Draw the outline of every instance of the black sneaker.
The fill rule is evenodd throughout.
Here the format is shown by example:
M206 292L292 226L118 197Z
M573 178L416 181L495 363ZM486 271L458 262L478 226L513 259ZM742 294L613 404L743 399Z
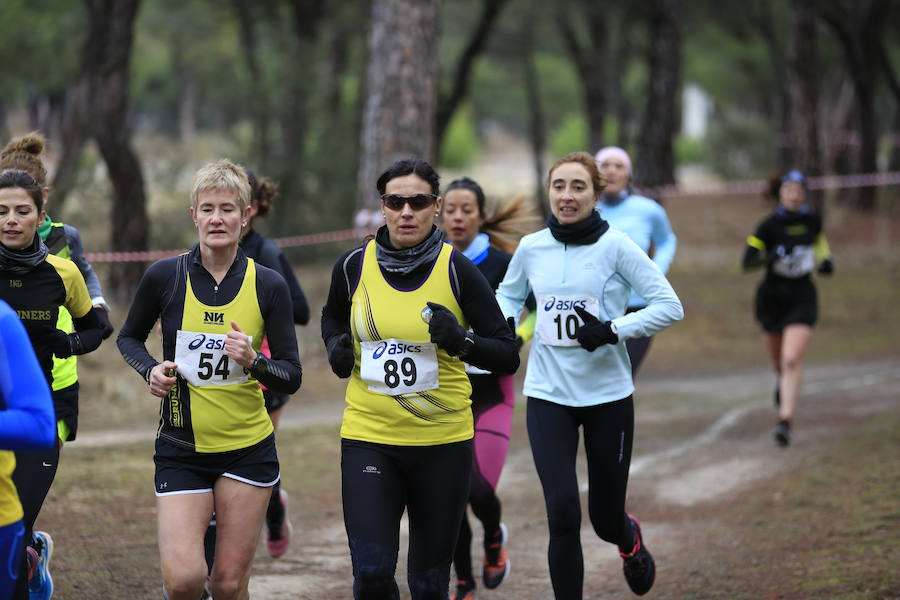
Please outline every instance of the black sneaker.
M652 556L643 543L639 522L636 518L629 514L628 518L631 524L635 542L631 552L626 554L620 550L620 555L623 559L623 571L627 582L634 595L644 595L652 588L655 578L655 563Z
M776 426L774 436L776 443L784 448L790 444L791 434L791 428L790 421L786 420L780 420Z
M455 594L451 596L451 600L475 600L475 585L474 580L460 580L457 585Z

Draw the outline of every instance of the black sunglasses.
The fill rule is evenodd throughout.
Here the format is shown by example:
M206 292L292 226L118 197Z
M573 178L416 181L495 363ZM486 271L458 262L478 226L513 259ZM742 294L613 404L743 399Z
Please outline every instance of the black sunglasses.
M381 198L386 208L396 211L402 210L404 205L408 203L411 209L415 211L423 210L431 206L436 203L437 196L433 194L399 195L400 194L383 194Z

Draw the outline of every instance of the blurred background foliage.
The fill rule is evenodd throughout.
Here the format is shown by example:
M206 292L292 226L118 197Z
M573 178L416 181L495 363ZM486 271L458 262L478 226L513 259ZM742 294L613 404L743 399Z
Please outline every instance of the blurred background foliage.
M820 174L895 170L900 164L900 87L896 68L900 63L900 7L888 0L813 2L802 0L650 0L636 4L606 0L445 0L421 0L436 5L436 87L404 90L407 94L435 94L438 116L423 116L422 135L434 135L438 166L454 175L493 162L497 154L532 155L502 175L539 194L542 171L555 157L574 150L597 151L597 143L624 145L640 166L637 183L651 186L685 180L686 173L710 179L756 179L795 165ZM48 135L51 172L72 162L70 178L55 181L53 215L99 231L118 210L147 211L150 247L176 247L192 241L183 215L191 175L200 165L223 155L279 181L283 197L262 230L276 236L346 228L374 190L358 190L364 104L380 90L367 88L366 74L374 61L405 58L369 56L374 5L402 4L410 0L187 0L7 0L0 5L0 86L0 134L4 139L36 129ZM77 95L78 84L100 89L116 69L124 69L127 85L121 152L133 147L148 202L130 208L95 142L96 114L72 127L73 106L90 112L104 97ZM124 32L134 34L128 45L105 45L103 66L87 51L91 37ZM90 249L141 249L116 240L116 231L91 236ZM812 147L804 146L793 129L803 119L816 128ZM862 209L873 206L864 191L846 196ZM134 4L131 20L115 13L122 3ZM83 146L74 159L64 154L74 138ZM816 107L810 112L797 99L812 97ZM405 23L388 24L399 35ZM667 153L675 167L665 167Z

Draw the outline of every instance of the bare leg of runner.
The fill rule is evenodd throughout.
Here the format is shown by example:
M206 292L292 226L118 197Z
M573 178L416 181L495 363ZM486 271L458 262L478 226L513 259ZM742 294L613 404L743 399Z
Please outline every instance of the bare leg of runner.
M272 488L255 486L225 477L220 477L215 484L215 510L217 518L217 541L215 558L210 585L211 595L217 600L245 600L249 598L248 587L252 562Z

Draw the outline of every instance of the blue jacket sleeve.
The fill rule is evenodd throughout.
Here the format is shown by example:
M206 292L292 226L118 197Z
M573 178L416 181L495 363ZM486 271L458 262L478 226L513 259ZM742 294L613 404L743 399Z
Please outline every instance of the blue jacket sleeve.
M55 416L49 387L40 368L26 332L17 315L5 302L0 301L0 389L5 410L0 410L0 450L38 450L52 447L56 439Z
M665 209L661 206L657 205L658 209L652 219L652 229L651 238L655 248L653 260L661 270L663 274L667 273L675 254L677 245L677 239L672 229L667 215Z

